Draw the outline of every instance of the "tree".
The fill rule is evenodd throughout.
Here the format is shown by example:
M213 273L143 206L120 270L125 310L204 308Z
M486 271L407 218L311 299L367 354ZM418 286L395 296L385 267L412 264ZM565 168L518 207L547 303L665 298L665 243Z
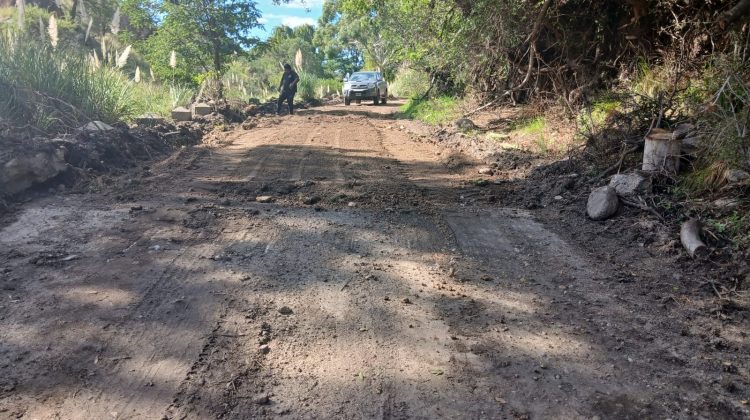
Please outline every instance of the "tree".
M181 70L176 72L183 78L195 77L198 73L207 73L218 82L218 95L222 96L220 77L229 59L236 54L242 54L258 41L248 35L252 28L259 26L258 20L261 16L254 1L236 0L127 0L125 6L126 15L134 17L131 22L132 32L139 32L144 37L138 45L152 64L152 68L162 77L169 75L175 76L176 71L169 66L170 56L174 50L182 63Z

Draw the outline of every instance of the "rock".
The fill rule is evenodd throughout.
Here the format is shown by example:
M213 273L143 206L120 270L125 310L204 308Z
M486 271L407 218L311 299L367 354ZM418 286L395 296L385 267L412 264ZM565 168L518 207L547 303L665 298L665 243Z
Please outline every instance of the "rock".
M677 125L672 133L672 140L681 140L689 136L696 129L695 125L686 123Z
M255 198L258 203L271 203L274 201L273 197L269 196L259 196Z
M101 132L114 130L114 127L100 121L92 121L80 128L79 130L85 132Z
M349 202L348 205L348 207L352 208L357 207L357 204L354 202Z
M478 170L478 172L479 174L484 175L494 175L494 171L492 168L488 167L483 167Z
M627 196L644 193L650 193L652 189L652 181L651 177L643 175L637 172L631 172L633 173L617 174L612 177L609 186L613 188L618 195L623 196Z
M750 174L745 171L737 169L727 169L724 174L724 177L728 183L732 184L742 182L750 179Z
M17 157L12 159L0 168L0 194L7 194L11 195L26 190L35 184L42 183L51 179L68 169L68 165L65 158L66 149L59 148L54 150L46 152L38 152L33 156Z
M318 196L311 196L303 199L303 203L307 205L313 205L321 201L321 198Z
M590 218L597 221L604 220L612 216L617 212L620 203L615 189L609 186L603 186L592 191L588 199L587 206L587 213Z
M184 122L192 120L192 115L191 111L183 107L179 107L172 110L171 114L172 118L175 122Z
M142 126L153 127L157 125L165 123L165 119L157 114L151 113L146 113L136 118L135 121L136 124Z
M462 118L457 120L454 124L460 131L464 132L468 131L475 130L478 128L475 123L471 120L467 118Z
M267 345L263 345L259 346L259 352L262 354L268 354L270 351L270 347Z
M211 114L213 111L213 107L210 105L203 103L197 103L193 105L193 114L197 116L205 116Z
M682 155L695 155L698 151L700 147L701 142L699 137L696 136L687 137L682 139L681 150Z
M714 201L712 204L717 207L723 209L732 209L737 207L741 204L738 200L729 198L722 198Z
M405 298L401 301L405 304L412 304L412 302L409 298Z
M294 313L292 309L287 306L282 306L282 307L278 309L278 312L283 315L290 315Z
M257 396L257 397L253 399L253 402L258 405L264 405L269 403L270 401L269 397L267 395L263 395L261 396Z

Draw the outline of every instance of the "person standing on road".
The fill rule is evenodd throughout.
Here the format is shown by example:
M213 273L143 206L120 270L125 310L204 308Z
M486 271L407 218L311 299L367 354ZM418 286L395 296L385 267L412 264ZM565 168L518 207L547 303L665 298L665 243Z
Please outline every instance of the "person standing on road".
M289 64L284 64L284 73L283 73L279 88L279 97L277 105L277 114L281 114L282 103L286 100L288 103L289 114L293 115L293 105L294 97L297 91L297 85L299 81L299 77L297 73L293 71Z

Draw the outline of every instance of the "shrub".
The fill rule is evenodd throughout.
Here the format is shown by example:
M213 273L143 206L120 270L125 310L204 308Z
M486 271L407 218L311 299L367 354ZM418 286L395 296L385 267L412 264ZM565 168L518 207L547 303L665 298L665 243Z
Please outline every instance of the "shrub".
M395 79L390 85L389 90L391 94L397 97L408 98L414 98L423 95L428 91L430 84L429 75L425 72L407 68L399 70Z

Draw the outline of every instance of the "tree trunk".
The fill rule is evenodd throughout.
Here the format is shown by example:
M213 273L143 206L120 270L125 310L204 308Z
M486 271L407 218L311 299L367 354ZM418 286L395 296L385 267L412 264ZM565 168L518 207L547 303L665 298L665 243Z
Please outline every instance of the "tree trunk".
M213 58L214 70L217 86L217 99L223 99L223 83L221 79L221 75L222 59L220 50L220 46L218 44L214 44Z

